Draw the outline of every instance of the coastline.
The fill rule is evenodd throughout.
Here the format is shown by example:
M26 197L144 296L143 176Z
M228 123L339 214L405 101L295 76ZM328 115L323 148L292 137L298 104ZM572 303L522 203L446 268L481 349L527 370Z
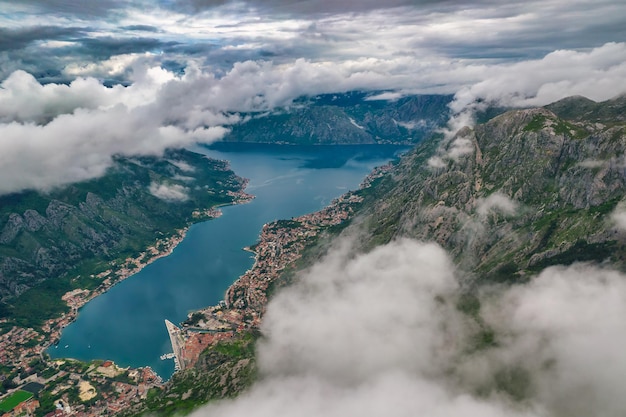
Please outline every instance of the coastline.
M120 266L111 268L91 277L106 278L95 290L77 289L67 292L62 298L70 308L69 312L57 318L47 320L42 327L43 332L49 333L49 338L43 350L44 351L60 340L62 331L66 327L78 317L79 310L90 301L101 295L117 284L138 273L144 268L159 259L170 255L174 250L185 238L190 226L194 224L219 218L224 213L218 208L234 205L245 204L254 199L254 195L249 194L244 191L250 181L244 177L241 190L236 192L229 191L228 195L232 197L233 201L229 203L217 205L208 209L200 210L194 210L192 214L193 222L184 228L175 230L171 236L159 239L152 245L148 247L135 258L126 258Z
M65 293L61 298L69 307L69 311L58 317L49 319L43 322L40 330L13 325L9 330L0 335L0 364L10 364L15 367L27 369L30 361L35 357L43 358L47 350L52 346L59 343L63 330L77 318L81 308L89 302L108 291L112 287L136 274L148 265L159 259L170 255L185 237L191 225L197 223L218 218L223 214L219 208L231 205L244 204L252 200L254 196L244 191L249 179L241 179L242 188L236 192L228 192L233 199L230 203L217 205L208 209L200 209L192 211L190 224L181 229L174 230L170 236L159 238L135 257L129 257L121 261L113 262L108 269L100 273L91 275L91 278L103 280L98 286L92 290L78 288Z
M371 187L376 179L383 177L392 169L393 165L389 163L375 168L365 177L356 191L349 191L335 199L327 206L318 211L287 220L279 220L264 224L257 243L241 249L254 254L254 263L250 268L228 287L222 300L218 304L190 312L186 321L181 324L182 333L185 339L185 351L189 353L184 356L185 366L191 367L199 360L201 352L218 342L236 337L245 331L259 329L268 301L268 289L281 276L282 272L300 258L305 247L321 233L329 227L336 226L351 218L355 207L363 201L363 197L359 195L359 191ZM202 330L207 334L197 334Z
M70 308L69 312L57 318L47 320L41 329L50 334L49 338L49 342L45 349L59 341L61 337L62 330L66 327L78 317L79 310L90 301L101 295L117 284L129 278L139 272L148 265L159 259L170 255L174 250L186 236L189 226L184 228L176 230L171 237L157 239L155 243L147 248L135 258L126 258L120 267L116 268L114 267L92 277L105 278L103 282L95 289L90 291L85 289L77 289L67 292L62 298Z

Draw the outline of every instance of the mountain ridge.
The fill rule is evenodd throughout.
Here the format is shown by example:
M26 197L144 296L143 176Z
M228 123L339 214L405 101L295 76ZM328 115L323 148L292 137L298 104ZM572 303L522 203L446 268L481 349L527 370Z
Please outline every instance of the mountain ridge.
M223 140L227 142L242 142L296 144L415 144L446 123L449 113L448 105L453 96L439 95L417 95L388 100L379 99L371 100L377 96L360 92L351 93L322 95L311 98L302 98L289 107L277 110L269 114L256 115L256 114L245 115L242 123L235 125Z

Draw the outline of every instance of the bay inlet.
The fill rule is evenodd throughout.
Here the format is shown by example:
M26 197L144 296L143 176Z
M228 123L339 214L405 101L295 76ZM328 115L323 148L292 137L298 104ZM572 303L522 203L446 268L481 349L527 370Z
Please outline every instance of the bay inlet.
M169 256L159 259L90 302L82 308L76 321L65 328L57 346L51 346L47 352L54 358L70 357L81 360L108 359L115 361L118 365L135 367L150 366L164 379L168 379L174 371L174 363L170 360L161 360L160 356L171 352L171 345L164 323L164 318L176 324L184 320L190 311L218 303L223 298L225 290L254 263L253 254L242 249L256 242L263 224L279 219L288 219L318 210L346 191L356 189L365 176L376 166L384 164L406 148L384 145L346 146L287 146L220 143L210 148L192 149L217 159L229 160L235 173L250 180L246 191L256 197L250 203L222 208L223 215L219 218L192 225L184 239Z

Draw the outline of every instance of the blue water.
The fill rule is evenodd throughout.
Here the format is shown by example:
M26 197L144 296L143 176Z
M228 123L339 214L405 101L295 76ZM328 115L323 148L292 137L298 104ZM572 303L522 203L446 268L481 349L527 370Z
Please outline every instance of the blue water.
M222 299L226 289L253 264L253 255L241 249L256 242L263 224L278 219L288 219L318 210L348 190L355 189L371 169L388 161L400 152L401 148L390 146L354 146L308 147L221 144L211 148L193 149L215 158L230 160L232 169L239 175L251 180L246 191L257 197L250 203L222 208L224 214L220 218L192 225L185 238L168 257L161 258L84 306L81 310L77 320L66 328L58 345L47 350L53 358L68 357L82 360L105 359L114 360L118 365L135 367L150 366L164 379L168 379L174 371L173 360L160 360L159 356L172 350L164 323L164 318L176 323L184 321L190 311L218 303Z

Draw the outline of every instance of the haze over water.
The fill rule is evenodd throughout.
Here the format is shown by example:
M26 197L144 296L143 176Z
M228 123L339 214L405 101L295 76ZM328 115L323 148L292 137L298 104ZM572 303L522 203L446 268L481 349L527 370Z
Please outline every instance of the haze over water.
M253 255L241 249L257 242L263 224L278 219L288 219L318 210L330 203L332 199L351 189L356 189L364 177L376 166L384 164L401 150L396 146L325 146L309 147L229 144L220 144L211 149L201 148L193 149L215 158L230 160L232 168L237 174L251 180L246 191L257 197L248 204L224 207L221 218L192 225L185 238L175 249L171 255L157 260L138 273L117 285L82 308L77 320L66 328L57 347L52 346L47 352L54 358L69 357L82 360L111 359L121 366L150 366L166 380L174 371L173 360L160 360L159 355L171 352L171 346L164 322L164 318L176 323L184 321L190 311L216 304L222 299L226 289L253 264Z

